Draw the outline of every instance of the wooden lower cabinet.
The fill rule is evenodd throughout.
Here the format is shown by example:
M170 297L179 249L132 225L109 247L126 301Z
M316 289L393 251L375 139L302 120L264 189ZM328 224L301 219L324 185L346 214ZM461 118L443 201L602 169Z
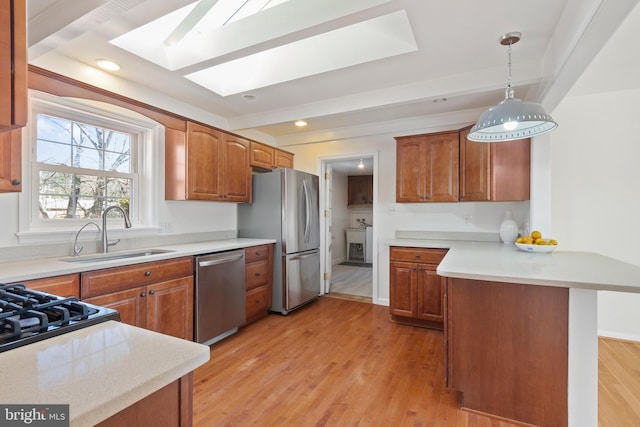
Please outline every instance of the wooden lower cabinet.
M81 273L81 291L82 299L89 303L119 310L122 322L180 338L193 340L193 299L194 285L192 256L171 260L154 262Z
M445 373L448 387L462 393L462 406L467 409L501 418L539 426L568 426L568 289L564 288L452 278L446 284Z
M63 297L74 297L79 298L80 294L80 274L68 274L70 275L57 276L39 279L17 282L25 285L26 288L51 294Z
M246 291L246 325L267 315L268 310L271 306L272 297L273 271L273 244L268 244L259 246L251 247L245 249L245 269Z
M392 319L397 322L439 329L443 328L445 277L438 276L436 270L439 263L446 254L447 250L443 249L432 249L401 247L390 247L390 311Z
M101 422L96 426L101 427L155 426L178 427L190 427L192 423L192 394L193 384L191 373L175 381Z

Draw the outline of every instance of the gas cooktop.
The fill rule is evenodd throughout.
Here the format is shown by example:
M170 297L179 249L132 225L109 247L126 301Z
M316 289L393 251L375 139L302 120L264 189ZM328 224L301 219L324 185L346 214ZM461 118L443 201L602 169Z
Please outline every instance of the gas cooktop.
M65 298L43 292L27 289L22 283L12 285L0 285L0 352L12 349L109 320L120 321L119 313L115 310L109 308L96 306L79 300L75 297Z

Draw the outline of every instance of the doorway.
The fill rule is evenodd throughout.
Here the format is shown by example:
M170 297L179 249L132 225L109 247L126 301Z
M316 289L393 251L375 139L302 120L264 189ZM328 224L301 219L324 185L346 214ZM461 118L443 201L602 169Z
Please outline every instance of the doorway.
M323 179L321 185L321 209L324 213L321 228L323 239L322 263L324 271L323 292L329 296L368 302L377 303L377 234L375 225L374 208L377 198L377 184L375 178L377 170L377 153L369 153L320 159ZM349 177L359 177L352 180L352 192L354 187L354 181L371 180L369 200L360 196L357 203L349 203ZM348 244L347 232L354 243Z

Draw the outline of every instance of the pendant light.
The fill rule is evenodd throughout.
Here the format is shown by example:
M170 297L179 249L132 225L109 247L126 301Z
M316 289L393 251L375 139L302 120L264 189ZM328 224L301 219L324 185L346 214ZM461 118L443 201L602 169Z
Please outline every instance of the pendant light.
M509 141L532 137L546 133L556 128L557 124L550 115L546 114L539 104L520 100L514 97L514 91L511 85L511 47L521 39L521 33L517 32L504 34L499 40L499 44L508 46L508 83L505 93L505 99L495 106L482 113L477 122L471 129L467 138L472 141L481 142L492 142Z

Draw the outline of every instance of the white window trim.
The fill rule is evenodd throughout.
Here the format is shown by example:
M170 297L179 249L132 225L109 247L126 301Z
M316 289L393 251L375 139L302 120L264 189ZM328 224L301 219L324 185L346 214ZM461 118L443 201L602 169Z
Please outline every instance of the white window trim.
M60 97L37 91L29 90L29 124L23 131L23 190L19 196L19 220L17 237L20 243L35 243L66 242L85 224L92 220L84 219L72 219L61 221L42 221L34 210L38 200L38 194L33 188L34 183L38 182L35 153L36 125L35 115L40 112L55 115L55 111L75 112L83 116L92 116L92 124L109 126L109 123L118 122L139 135L137 143L138 147L137 156L131 160L137 162L138 178L137 187L133 190L132 198L135 208L132 213L133 228L126 231L126 238L158 234L160 228L158 224L158 190L152 176L158 176L160 151L164 145L164 126L136 112L111 104L83 99ZM123 222L120 218L109 219L109 235L117 238L123 228ZM125 237L123 232L120 237Z

